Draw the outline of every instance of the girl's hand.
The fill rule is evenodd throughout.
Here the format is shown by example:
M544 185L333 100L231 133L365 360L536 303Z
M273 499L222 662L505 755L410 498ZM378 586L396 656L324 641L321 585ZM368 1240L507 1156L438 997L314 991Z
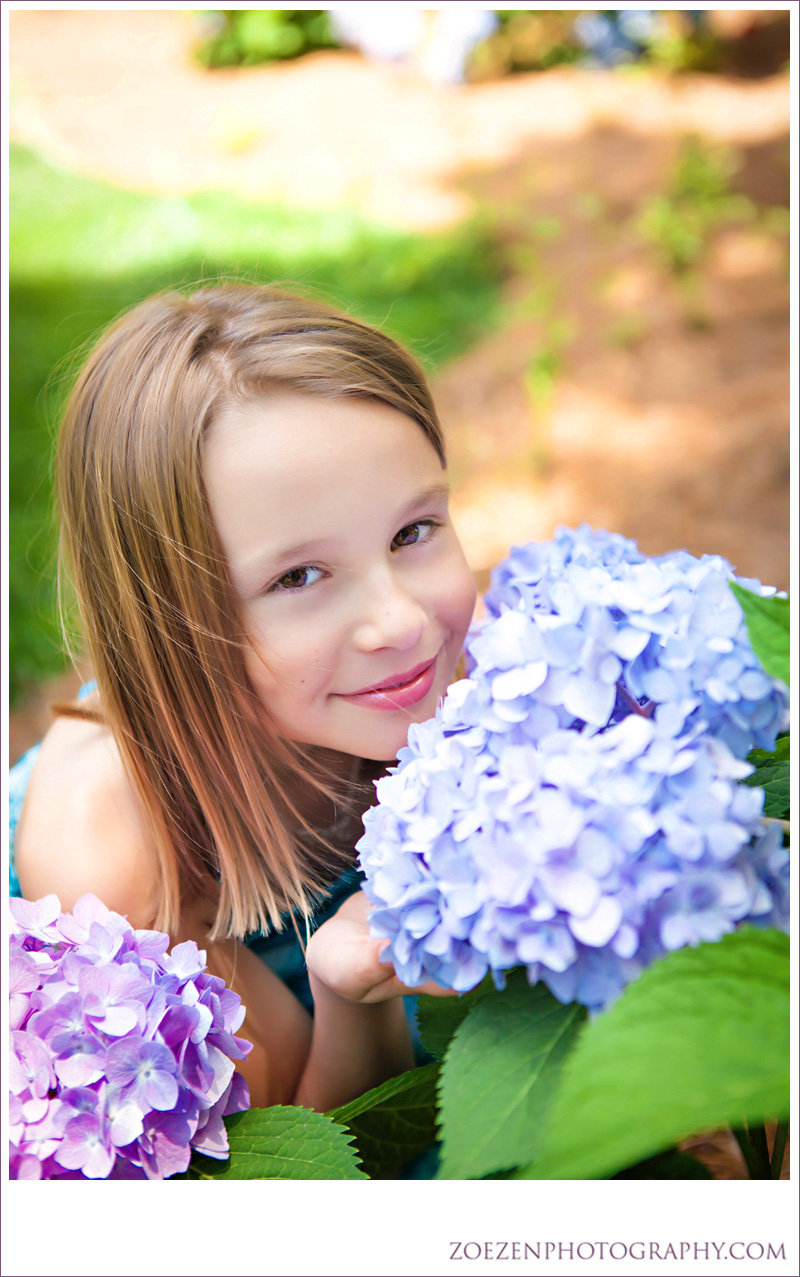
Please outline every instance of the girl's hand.
M312 935L307 951L307 960L310 976L325 985L327 989L349 1002L365 1004L381 1002L410 993L424 993L436 996L455 996L454 991L444 990L433 981L419 988L411 988L401 983L390 964L379 959L389 940L372 938L367 921L370 904L363 891L359 891L345 901L334 916L325 923Z

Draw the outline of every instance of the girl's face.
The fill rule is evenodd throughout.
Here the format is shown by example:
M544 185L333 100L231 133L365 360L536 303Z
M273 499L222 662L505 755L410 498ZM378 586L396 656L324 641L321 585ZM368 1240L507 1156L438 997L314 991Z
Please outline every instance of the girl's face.
M252 643L247 669L260 698L280 730L295 741L377 760L390 760L405 743L409 725L431 717L451 681L473 611L476 587L448 515L447 489L438 455L416 421L379 402L346 397L326 398L287 391L224 411L209 430L204 457L204 476L213 520L244 610Z

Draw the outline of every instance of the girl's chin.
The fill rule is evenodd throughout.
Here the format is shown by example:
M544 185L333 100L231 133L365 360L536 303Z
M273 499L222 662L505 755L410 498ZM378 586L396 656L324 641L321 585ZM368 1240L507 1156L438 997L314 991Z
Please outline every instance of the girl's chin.
M429 714L415 715L411 720L407 719L400 730L395 733L381 733L363 742L364 747L360 752L360 756L366 759L394 763L398 752L408 744L408 735L410 727L414 724L423 722L433 716L433 711Z
M376 741L375 734L353 743L350 749L340 749L330 745L323 746L308 742L302 742L319 764L329 771L347 780L352 777L354 759L360 759L390 765L395 762L397 753L407 742L407 727L402 737L397 737L397 744L382 733Z

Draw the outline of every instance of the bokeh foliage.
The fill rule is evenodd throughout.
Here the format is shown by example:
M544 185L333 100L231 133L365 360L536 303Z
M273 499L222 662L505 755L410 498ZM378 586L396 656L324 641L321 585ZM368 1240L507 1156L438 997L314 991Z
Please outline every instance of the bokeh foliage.
M721 69L725 61L725 42L708 30L701 11L643 10L640 15L620 10L497 10L495 30L479 42L467 57L466 78L476 80L588 61L603 66L640 62L671 72ZM198 62L208 69L236 66L251 66L296 58L315 50L343 47L327 10L209 9L197 11L200 36L193 54ZM400 45L403 41L404 25L402 19L397 33ZM386 15L384 21L391 24L393 15Z
M225 9L202 11L209 32L200 42L195 51L197 62L209 69L233 66L249 66L294 58L319 48L339 47L326 10L235 10Z
M442 234L412 234L370 224L350 210L293 209L211 192L181 198L143 194L61 171L21 147L10 148L10 191L9 564L10 692L12 705L35 682L65 666L55 600L56 534L52 510L51 465L52 438L62 402L82 351L115 315L158 289L228 278L281 283L329 300L408 343L431 373L492 325L498 303L501 268L487 231L480 220Z

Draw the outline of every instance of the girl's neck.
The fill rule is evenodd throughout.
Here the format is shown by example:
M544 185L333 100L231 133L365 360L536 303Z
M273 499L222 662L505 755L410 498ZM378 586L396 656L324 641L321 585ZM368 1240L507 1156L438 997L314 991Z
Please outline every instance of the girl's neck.
M324 749L313 750L314 761L318 763L335 796L323 793L313 783L292 777L287 795L293 806L314 829L322 831L336 824L348 810L359 819L364 810L374 802L374 790L372 782L385 773L391 763L362 759L357 756Z

